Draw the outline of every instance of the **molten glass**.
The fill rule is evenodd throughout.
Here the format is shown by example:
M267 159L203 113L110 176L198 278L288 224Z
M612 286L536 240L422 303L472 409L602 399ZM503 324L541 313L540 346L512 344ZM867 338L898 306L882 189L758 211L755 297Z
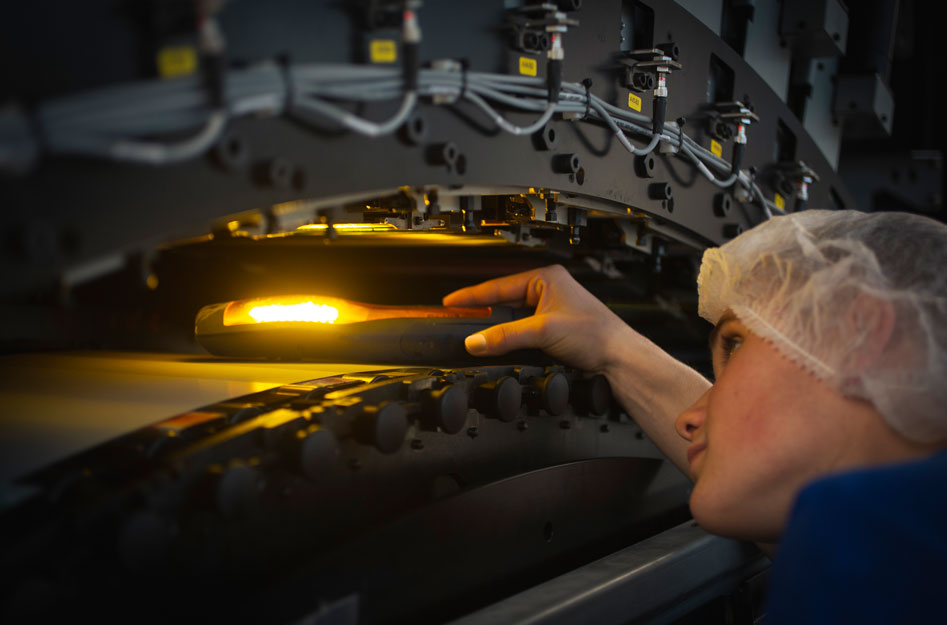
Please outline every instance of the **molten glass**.
M485 318L491 315L491 307L390 306L376 305L329 297L308 295L293 295L229 302L223 312L223 326L231 326L278 322L301 323L344 324L383 319L444 318Z
M252 307L247 314L258 323L281 321L297 321L327 323L334 323L339 316L339 312L337 308L323 304L316 304L311 301L297 304L273 304Z

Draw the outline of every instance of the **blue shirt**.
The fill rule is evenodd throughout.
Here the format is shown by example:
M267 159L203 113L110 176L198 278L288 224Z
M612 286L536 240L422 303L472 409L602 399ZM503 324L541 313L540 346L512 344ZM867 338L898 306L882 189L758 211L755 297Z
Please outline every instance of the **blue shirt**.
M920 461L835 475L812 483L800 492L773 566L766 625L857 623L861 625L904 623L947 623L947 450Z

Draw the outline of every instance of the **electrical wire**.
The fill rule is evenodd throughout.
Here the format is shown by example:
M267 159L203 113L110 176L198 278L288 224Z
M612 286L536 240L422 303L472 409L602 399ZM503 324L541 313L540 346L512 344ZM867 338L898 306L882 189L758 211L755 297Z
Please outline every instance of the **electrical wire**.
M224 87L225 110L209 110L200 79L196 76L114 87L44 103L38 108L35 121L41 131L44 147L54 153L83 154L156 165L176 162L200 155L222 136L229 118L250 115L289 113L304 121L313 116L328 120L359 134L375 137L395 132L410 116L421 97L438 97L450 105L465 100L485 114L500 130L518 136L536 133L557 113L573 115L587 121L604 124L629 153L637 156L651 153L663 141L680 156L688 160L714 185L726 189L738 184L746 188L768 217L780 210L766 200L758 186L744 172L731 172L731 164L698 144L673 122L664 124L660 133L653 132L651 118L606 102L577 83L563 82L557 102L547 102L548 90L543 78L470 72L463 76L459 72L442 69L423 69L418 72L417 90L405 90L405 76L397 68L335 64L310 64L281 67L273 63L261 63L250 67L227 71ZM401 97L400 107L389 119L380 122L364 119L333 102L384 102ZM496 104L513 110L540 113L534 121L522 126L512 123L495 108ZM182 133L200 127L190 138L172 144L138 138ZM630 136L647 142L642 148L631 144Z

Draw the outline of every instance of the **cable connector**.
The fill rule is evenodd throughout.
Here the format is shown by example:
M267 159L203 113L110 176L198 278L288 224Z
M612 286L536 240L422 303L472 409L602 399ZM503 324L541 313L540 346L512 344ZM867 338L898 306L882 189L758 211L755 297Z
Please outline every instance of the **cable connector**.
M226 71L224 56L226 41L217 21L213 14L199 19L199 47L202 58L202 69L211 107L215 110L221 110L225 108L225 88L224 83Z
M422 35L415 10L411 9L405 9L403 13L402 36L402 42L406 44L416 44L421 43Z
M713 107L717 112L719 123L731 126L735 126L733 150L731 160L731 174L738 174L740 170L747 143L747 127L760 119L753 111L749 105L739 101L715 103Z
M562 63L565 55L562 41L562 37L567 31L570 24L578 24L577 20L571 20L567 18L565 13L561 11L553 11L547 15L545 30L549 35L550 47L547 51L547 65L548 101L552 106L558 102L562 83Z
M794 210L799 211L804 210L809 197L808 186L820 180L817 173L802 160L791 163L781 163L774 166L775 172L774 176L775 184L785 186L794 190L795 197Z
M631 72L626 72L634 84L625 86L641 91L642 83L641 77L650 73L654 78L652 120L652 132L659 136L663 133L666 116L668 91L667 78L674 70L681 69L682 65L664 51L656 48L650 49L634 50L626 53L624 60L631 63Z
M416 92L418 88L420 61L419 45L422 38L421 30L418 22L416 10L421 4L416 1L407 1L402 16L403 73L405 88L407 92Z

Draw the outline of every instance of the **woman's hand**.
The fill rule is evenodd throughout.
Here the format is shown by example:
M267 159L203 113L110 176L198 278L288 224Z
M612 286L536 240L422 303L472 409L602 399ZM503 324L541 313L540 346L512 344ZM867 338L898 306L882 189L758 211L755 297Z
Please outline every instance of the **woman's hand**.
M690 469L685 455L688 442L679 436L675 428L675 418L708 390L710 383L694 370L674 358L626 324L573 279L563 267L556 265L492 280L444 296L443 303L450 306L503 305L536 307L534 316L488 328L467 338L466 348L473 355L495 355L521 348L540 348L558 360L582 370L605 375L616 397L657 446L685 473Z
M611 363L609 347L620 334L629 332L630 328L601 302L584 288L559 264L491 280L456 291L442 298L445 306L505 305L536 308L533 316L491 327L466 338L466 347L471 354L481 356L502 354L512 350L524 348L539 348L559 360L577 368L593 372L603 372Z

